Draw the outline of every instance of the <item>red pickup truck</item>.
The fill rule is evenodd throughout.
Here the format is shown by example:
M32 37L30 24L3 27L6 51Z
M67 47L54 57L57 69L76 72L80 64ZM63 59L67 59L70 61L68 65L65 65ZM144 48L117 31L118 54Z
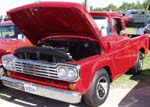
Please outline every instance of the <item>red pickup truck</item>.
M17 48L27 46L31 46L31 42L25 38L25 37L21 32L12 22L13 21L8 20L10 21L5 21L0 23L0 79L4 72L3 71L3 69L1 59L2 56L6 54L13 53L14 53L14 52Z
M89 106L95 107L103 104L106 99L109 92L110 83L115 79L125 73L130 69L135 74L140 72L142 68L144 56L148 53L148 39L146 35L130 35L125 33L125 22L127 21L121 14L112 12L93 12L89 13L84 7L79 4L74 3L58 2L40 2L38 3L30 4L13 9L8 12L9 17L24 33L32 42L35 46L19 48L14 52L16 53L3 56L2 59L3 65L6 70L6 75L2 77L2 81L4 85L15 89L34 94L41 96L50 98L70 103L78 103L82 100Z

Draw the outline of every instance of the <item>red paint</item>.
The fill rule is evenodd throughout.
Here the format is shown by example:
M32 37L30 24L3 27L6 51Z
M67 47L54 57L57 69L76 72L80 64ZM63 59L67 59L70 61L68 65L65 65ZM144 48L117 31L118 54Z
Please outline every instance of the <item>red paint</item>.
M120 76L136 64L137 59L139 51L143 51L146 55L148 51L148 39L146 35L139 36L136 35L120 34L117 35L113 26L113 19L119 19L121 24L122 30L125 30L125 19L121 14L112 12L94 12L88 13L84 7L78 4L72 3L68 3L60 2L62 3L54 2L42 2L36 3L16 8L8 12L8 15L13 21L26 35L35 45L40 42L42 42L46 39L72 40L76 39L76 40L80 39L85 40L97 41L102 49L103 50L102 54L97 55L93 56L74 62L68 62L70 63L79 64L81 67L80 79L76 82L77 86L77 91L85 94L89 89L93 80L94 74L102 68L106 68L110 70L112 80L113 80ZM107 17L108 21L110 22L110 26L112 31L111 36L104 36L94 21L92 16L103 16ZM32 78L27 81L33 82ZM136 36L138 37L130 38L130 36ZM26 17L23 20L22 17Z
M15 24L19 25L21 29L25 29L27 30L23 32L32 40L32 43L36 43L42 38L44 38L50 36L68 34L70 35L71 34L80 36L81 35L84 37L90 37L94 39L96 39L99 34L100 36L100 32L99 32L94 29L96 26L93 20L89 20L92 18L86 10L86 9L79 4L71 3L62 3L56 2L50 3L46 2L42 2L40 3L35 3L30 5L26 5L19 8L14 9L8 12L8 14L10 17L15 23ZM22 17L25 17L25 20L22 20ZM33 36L37 36L36 38Z

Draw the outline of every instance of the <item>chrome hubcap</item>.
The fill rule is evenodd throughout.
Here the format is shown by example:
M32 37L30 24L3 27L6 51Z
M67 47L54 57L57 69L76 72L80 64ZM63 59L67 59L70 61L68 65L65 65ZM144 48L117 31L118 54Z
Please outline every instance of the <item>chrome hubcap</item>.
M143 66L143 60L139 60L140 68L141 70Z
M106 78L107 77L102 77L98 80L96 90L96 93L99 99L103 99L107 94L108 90L108 82Z
M139 63L140 71L142 69L143 65L143 55L141 54L139 58Z

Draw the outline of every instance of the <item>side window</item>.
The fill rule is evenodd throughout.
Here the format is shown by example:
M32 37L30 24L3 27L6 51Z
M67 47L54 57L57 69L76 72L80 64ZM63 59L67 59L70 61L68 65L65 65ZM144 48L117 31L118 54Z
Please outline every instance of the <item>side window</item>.
M2 38L9 38L14 37L15 32L14 31L14 25L2 25L4 26L0 26L0 33Z
M94 16L94 18L93 16L94 20L96 23L99 29L102 33L103 36L109 36L113 33L112 32L111 28L110 23L107 17L103 16Z
M122 26L121 19L117 18L113 18L112 21L113 28L115 33L119 35L120 35L120 31L122 30Z

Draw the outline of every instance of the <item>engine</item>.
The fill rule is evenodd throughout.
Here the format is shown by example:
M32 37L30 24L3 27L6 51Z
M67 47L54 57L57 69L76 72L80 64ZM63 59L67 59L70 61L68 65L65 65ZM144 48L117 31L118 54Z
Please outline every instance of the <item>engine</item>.
M21 59L25 59L36 60L42 61L53 62L57 63L60 62L62 63L68 61L68 60L72 60L70 55L68 54L67 49L63 48L59 48L45 47L22 47L24 48L20 48L15 51L15 56Z
M78 60L91 56L95 55L100 53L100 49L97 43L93 42L74 41L59 41L53 40L49 41L49 40L42 43L37 45L38 46L26 47L20 48L15 51L15 56L19 58L20 59L26 59L42 61L57 63L64 63L68 61Z

